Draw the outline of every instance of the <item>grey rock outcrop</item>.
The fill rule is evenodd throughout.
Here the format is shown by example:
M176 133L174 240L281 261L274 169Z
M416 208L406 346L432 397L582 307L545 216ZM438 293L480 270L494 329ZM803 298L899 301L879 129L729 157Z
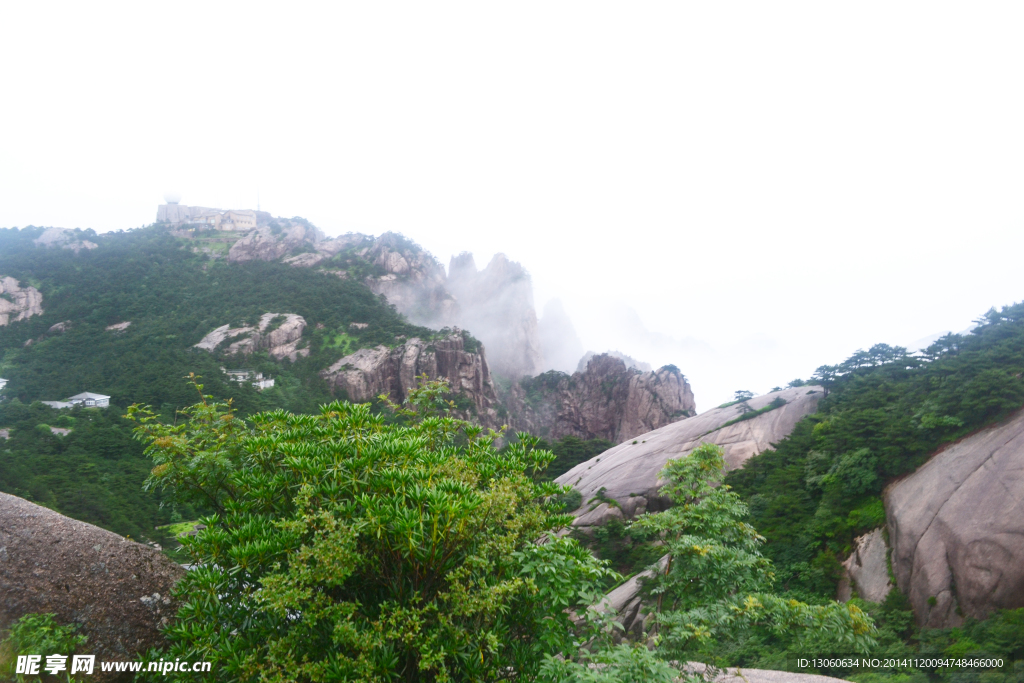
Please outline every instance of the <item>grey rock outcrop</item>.
M323 235L317 228L304 224L294 224L283 228L261 227L247 234L233 244L228 253L228 262L235 263L259 260L266 261L281 259L298 249L311 248L323 240Z
M590 500L600 489L605 488L604 495L618 502L627 517L632 517L644 510L656 511L664 508L665 502L658 493L664 482L660 480L660 472L670 459L682 457L704 442L723 446L727 468L736 469L751 457L762 452L789 434L803 417L815 411L822 394L821 387L805 386L783 390L754 398L746 402L750 409L757 410L782 397L786 404L752 418L726 425L744 414L743 403L709 410L694 417L673 423L641 435L612 448L570 470L556 479L556 483L572 486L581 493L584 501ZM585 507L576 513L580 516L586 511Z
M51 227L46 229L40 236L32 241L39 246L65 249L72 250L77 254L82 250L89 250L97 248L97 244L81 237L80 231L68 229Z
M88 651L99 659L127 660L162 641L158 627L175 614L176 606L170 598L171 587L185 574L184 570L157 550L125 539L116 534L68 517L11 495L0 493L0 630L27 613L54 613L60 623L81 625L81 632L88 636Z
M477 353L467 352L461 332L457 330L446 338L429 341L413 338L392 349L382 346L370 349L362 349L339 360L321 373L333 389L343 391L352 402L369 401L384 393L397 403L402 403L417 384L417 377L425 374L431 379L446 378L452 391L464 395L473 402L478 421L485 426L496 426L497 419L495 390L483 348Z
M41 315L43 311L42 306L43 298L41 293L35 288L31 286L22 287L17 280L11 277L0 277L0 326L5 326L11 323L26 319L34 315Z
M839 582L837 599L841 602L845 602L852 598L854 587L859 597L870 602L880 603L884 600L892 588L889 575L888 562L889 549L886 544L882 527L854 539L854 552L843 562L844 574Z
M266 350L270 356L278 360L288 359L293 362L298 358L309 355L309 347L301 348L303 342L302 338L306 325L305 318L296 314L265 313L261 317L257 325L232 328L228 325L220 326L209 333L198 343L194 347L210 352L221 350L228 354L241 353L247 355L260 350ZM225 345L231 339L237 340Z
M618 351L610 351L603 354L623 361L627 368L638 370L642 372L649 372L653 369L649 364L638 360L632 357ZM580 372L584 371L589 363L597 354L592 351L588 351L580 358L575 371Z
M591 358L585 370L569 376L562 373L548 373L513 384L503 398L508 409L510 426L516 431L526 431L551 439L558 439L570 435L585 439L602 438L617 443L695 414L694 396L684 376L673 368L665 367L655 372L642 372L627 368L623 361L605 353Z
M893 555L892 562L898 588L908 596L920 626L947 627L960 625L964 617L985 618L995 609L1024 607L1024 410L1004 422L982 430L940 450L913 474L889 486L883 495Z
M388 231L377 239L360 255L372 264L384 271L383 275L366 278L366 285L375 293L383 296L413 323L439 327L451 326L459 323L459 304L446 287L446 276L443 268L431 254L397 234Z

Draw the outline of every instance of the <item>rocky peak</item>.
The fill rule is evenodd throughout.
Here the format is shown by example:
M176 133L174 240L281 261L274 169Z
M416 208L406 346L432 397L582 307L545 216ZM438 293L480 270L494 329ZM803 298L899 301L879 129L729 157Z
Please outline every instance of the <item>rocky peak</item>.
M571 435L586 439L602 437L617 443L696 414L693 394L684 376L675 368L666 366L654 372L642 372L627 367L624 361L609 354L600 354L592 358L585 369L570 376L559 372L550 372L515 383L504 398L507 404L513 429L528 431L553 439Z
M618 351L610 351L603 354L623 361L627 368L634 369L643 372L649 372L653 369L649 364L635 359L625 354ZM590 361L598 355L591 351L587 351L580 360L576 368L578 372L582 372L587 368Z
M450 260L447 288L458 299L460 325L470 330L486 344L494 372L501 376L514 379L536 374L543 366L537 319L533 301L532 283L526 270L518 263L511 261L503 254L496 254L486 268L478 272L472 254L464 253Z
M12 322L23 320L35 315L43 314L42 304L43 298L41 293L35 288L31 286L22 287L18 281L10 277L0 277L0 326L5 326Z
M496 396L483 347L468 352L462 332L456 329L449 335L433 341L413 338L394 348L380 346L370 349L361 349L339 360L320 374L334 390L345 393L348 399L354 402L370 401L382 394L386 394L396 403L403 402L418 382L417 378L425 374L431 379L447 379L452 391L469 399L480 423L486 426L497 426ZM469 417L471 413L463 411L462 417Z

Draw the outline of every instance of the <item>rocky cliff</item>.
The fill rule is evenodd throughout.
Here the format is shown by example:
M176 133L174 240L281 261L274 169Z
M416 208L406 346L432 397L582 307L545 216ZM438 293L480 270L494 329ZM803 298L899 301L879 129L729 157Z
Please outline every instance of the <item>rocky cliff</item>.
M884 600L892 588L889 573L889 553L882 527L854 539L854 548L850 555L843 563L844 573L839 583L837 599L841 602L845 602L852 598L855 588L857 596L867 601L879 603Z
M473 412L482 425L493 427L498 426L497 399L483 347L474 352L466 351L464 336L457 330L449 336L431 341L413 338L394 348L380 346L370 349L362 349L342 358L320 374L334 390L343 391L349 400L356 402L369 401L384 393L397 403L402 403L417 384L417 377L425 374L431 379L447 379L450 387L470 401L473 408L468 411L468 406L460 412L463 417L469 417Z
M456 299L446 287L446 276L443 268L432 255L400 235L388 232L376 239L366 238L369 244L356 253L384 272L380 275L368 277L365 281L372 291L382 295L413 323L434 327L447 327L460 324L460 307Z
M261 227L243 236L232 245L228 253L228 262L243 262L256 260L271 261L285 258L299 251L317 254L315 247L324 240L323 233L313 226L303 223L292 223L286 220L284 225L276 223L271 227Z
M664 367L655 372L642 372L627 367L622 360L606 353L592 357L585 369L570 376L563 373L551 372L515 383L502 396L508 410L510 427L515 431L526 431L554 440L570 435L585 439L603 438L617 443L695 414L694 396L684 376L675 367Z
M302 335L306 327L306 320L297 314L264 313L256 325L233 328L228 325L221 326L208 333L194 347L210 352L221 351L230 355L241 353L247 355L259 350L265 350L274 358L278 360L288 359L293 362L298 358L309 354L309 347L303 347Z
M98 244L83 238L82 230L75 230L51 227L46 229L40 236L32 241L37 245L47 247L67 249L73 251L77 254L82 250L89 250L97 248Z
M239 238L229 247L228 262L279 261L298 267L317 268L344 278L358 278L374 292L383 296L413 323L435 328L455 326L470 330L487 345L493 370L501 376L516 379L538 373L546 367L542 352L530 278L525 268L498 253L483 270L478 270L471 254L465 253L453 258L447 275L439 262L426 250L400 234L389 232L376 238L355 232L327 240L318 229L299 219L276 219L269 225L260 227ZM553 315L549 329L555 336L568 320L563 311L561 323ZM559 358L564 365L576 361L571 361Z
M920 626L943 627L960 625L965 617L984 618L995 609L1024 607L1024 410L1002 423L985 429L944 448L910 476L887 487L884 496L892 552L892 563L898 586L909 598Z
M116 534L70 518L11 495L0 493L0 630L27 613L54 613L58 622L81 625L83 633L88 636L88 653L96 655L98 660L129 660L162 641L158 628L174 615L176 608L169 596L173 586L184 574L184 570L157 550L125 539ZM97 667L96 678L102 680Z
M587 502L603 487L605 496L615 500L619 507L604 504L588 512L586 505L579 510L574 525L582 528L604 524L612 516L631 518L646 511L663 509L666 503L658 494L661 485L660 472L669 459L683 457L703 442L718 444L724 448L727 468L739 468L749 458L767 449L790 433L800 419L815 411L822 394L820 387L803 386L756 397L744 403L720 407L635 437L579 465L556 479L557 483L573 486ZM781 398L786 404L748 419L739 420L750 411L766 407Z
M41 293L35 288L31 286L21 286L19 282L10 277L0 277L0 326L5 326L12 322L16 322L43 313L42 304L43 298Z
M447 287L460 303L459 325L470 330L488 346L494 372L503 377L515 379L536 374L544 369L538 329L538 323L533 301L532 282L526 270L518 263L511 261L503 254L496 254L483 270L477 270L472 254L464 253L450 260Z

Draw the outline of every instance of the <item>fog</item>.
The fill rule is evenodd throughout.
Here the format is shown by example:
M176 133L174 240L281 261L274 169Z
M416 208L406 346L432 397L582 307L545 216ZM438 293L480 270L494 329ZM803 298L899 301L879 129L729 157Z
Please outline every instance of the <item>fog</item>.
M6 3L0 18L0 226L48 225L113 230L151 224L164 192L179 191L185 204L302 215L329 233L402 231L445 262L467 250L482 264L501 251L530 271L542 330L548 302L558 299L585 350L617 349L653 366L673 362L689 377L701 411L727 400L737 388L761 393L877 342L906 345L940 331L964 329L986 309L1024 299L1021 271L1024 122L1024 7L1018 3L520 3L364 3L333 6L186 3L113 5Z

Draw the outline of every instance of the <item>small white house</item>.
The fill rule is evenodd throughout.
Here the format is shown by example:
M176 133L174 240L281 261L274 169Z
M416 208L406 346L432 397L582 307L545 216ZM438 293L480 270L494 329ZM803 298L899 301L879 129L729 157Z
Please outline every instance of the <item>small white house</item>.
M264 378L263 373L257 372L247 369L223 369L228 376L230 380L240 383L251 382L252 386L262 391L263 389L275 386L275 380L269 377Z
M73 405L81 405L87 407L91 407L104 408L109 406L109 402L110 396L102 395L89 392L84 392L70 397L66 401Z
M0 378L0 390L3 390L7 383L8 383L8 379Z

